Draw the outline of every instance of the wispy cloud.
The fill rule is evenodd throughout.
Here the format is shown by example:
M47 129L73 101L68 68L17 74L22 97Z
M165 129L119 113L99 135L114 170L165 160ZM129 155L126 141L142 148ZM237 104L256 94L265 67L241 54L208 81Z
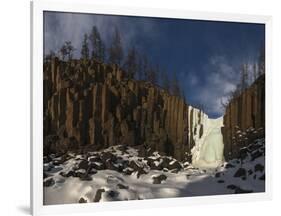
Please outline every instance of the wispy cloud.
M196 95L194 95L194 99L197 103L201 105L206 113L210 113L213 116L218 116L223 115L224 111L222 104L223 101L224 103L227 99L229 94L236 89L236 84L238 80L237 73L234 68L226 58L222 56L215 56L210 58L208 64L204 68L206 76L204 79L203 84L197 85L197 79L195 74L190 75L189 84L192 85L196 84ZM195 78L196 82L193 82Z

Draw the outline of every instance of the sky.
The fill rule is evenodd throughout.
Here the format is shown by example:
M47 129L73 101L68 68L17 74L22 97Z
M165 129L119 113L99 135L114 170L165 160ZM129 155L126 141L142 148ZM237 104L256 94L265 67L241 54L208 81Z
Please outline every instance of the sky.
M77 50L74 54L74 58L80 58L80 52L82 40L85 33L89 33L93 26L96 25L107 47L110 43L115 27L119 29L124 50L128 50L128 48L134 46L138 51L146 54L151 62L158 64L168 72L168 76L172 78L175 72L179 80L181 86L184 90L187 103L193 106L202 108L211 118L216 118L221 116L225 113L220 101L226 101L229 94L234 91L239 80L239 73L242 64L247 63L251 67L257 60L260 48L265 39L265 26L261 24L209 21L180 19L141 17L123 16L54 12L44 12L44 54L48 53L52 50L57 52L65 41L71 41L73 45Z

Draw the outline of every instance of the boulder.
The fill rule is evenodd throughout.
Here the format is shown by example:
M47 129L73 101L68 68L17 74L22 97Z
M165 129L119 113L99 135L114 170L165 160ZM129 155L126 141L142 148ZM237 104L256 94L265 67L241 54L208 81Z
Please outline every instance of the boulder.
M106 161L115 162L116 162L117 158L115 155L110 152L103 152L100 156L102 162L105 163Z
M87 200L82 197L81 197L78 202L79 203L87 203Z
M226 169L233 168L235 167L233 164L229 163L228 162L225 166Z
M127 167L123 169L122 172L127 175L131 175L134 171L134 169L129 167Z
M89 175L93 175L97 173L97 170L95 168L91 167L87 170L87 174Z
M151 170L161 170L163 169L162 164L160 161L160 158L156 158L158 159L147 157L149 158L146 158L148 166L149 166Z
M90 175L86 174L81 176L80 175L80 179L83 181L92 181L92 177Z
M43 186L45 187L49 187L54 185L55 183L54 179L53 178L49 178L43 181Z
M251 161L253 161L258 158L264 155L264 152L257 150L251 153Z
M106 169L118 171L119 170L118 166L116 166L113 162L112 163L110 159L109 159L105 161L104 165Z
M220 178L223 173L222 172L218 172L215 174L215 178Z
M175 160L174 160L170 162L169 163L167 167L168 169L173 170L175 169L179 171L179 170L183 169L183 167L179 161Z
M153 184L160 184L163 182L161 181L165 181L167 178L167 176L163 174L161 174L161 175L153 177Z
M256 164L254 168L255 172L263 172L264 170L264 166L261 164Z
M60 175L64 177L68 177L73 176L71 177L76 177L76 174L74 170L71 170L67 172L61 172Z
M119 183L118 185L117 183L117 187L120 189L129 189L129 186L125 186L125 185Z
M87 160L83 160L79 163L78 168L81 169L88 170L89 168L89 162Z
M227 185L227 189L235 190L237 187L236 185L230 184L232 185Z
M235 178L239 177L238 178L246 177L247 173L245 169L243 168L239 168L234 175Z
M102 196L102 193L106 192L105 191L105 189L98 189L95 195L93 202L99 202Z
M250 169L249 171L248 169L248 175L252 175L253 173L254 172Z
M259 180L265 181L265 174L263 174L263 175L259 177Z
M90 167L97 170L101 170L106 169L106 167L104 163L100 162L91 162L89 165Z
M108 192L107 190L105 195L107 198L108 199L113 201L114 200L118 200L118 197L120 193L117 191L113 190L109 190Z

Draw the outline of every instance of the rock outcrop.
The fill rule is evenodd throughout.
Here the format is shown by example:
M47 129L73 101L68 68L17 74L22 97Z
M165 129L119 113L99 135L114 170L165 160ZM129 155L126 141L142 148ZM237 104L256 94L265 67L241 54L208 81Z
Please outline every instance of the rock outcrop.
M51 153L63 153L69 150L99 150L115 145L136 146L144 156L150 151L157 151L174 157L179 160L190 159L190 151L195 144L194 137L202 135L204 131L203 122L207 116L201 111L186 104L182 98L171 95L163 89L148 82L128 79L125 73L115 65L108 65L93 60L89 61L75 60L68 62L64 62L54 58L53 60L44 64L44 154L47 155Z
M264 138L265 120L265 77L266 76L262 75L248 88L241 93L238 97L232 99L228 105L225 112L224 119L224 128L223 126L222 131L224 142L224 153L225 159L230 159L236 157L240 157L241 148L245 147L258 138Z

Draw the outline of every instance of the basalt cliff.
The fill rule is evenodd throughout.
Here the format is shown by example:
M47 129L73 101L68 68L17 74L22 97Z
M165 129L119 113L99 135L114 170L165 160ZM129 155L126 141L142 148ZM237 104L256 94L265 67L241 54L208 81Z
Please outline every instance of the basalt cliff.
M171 95L160 87L144 81L128 79L123 71L116 65L109 65L93 60L73 60L69 62L61 61L57 58L44 64L44 154L63 152L70 150L83 151L98 150L117 145L133 146L141 151L143 155L153 151L159 151L165 155L169 155L181 160L191 160L190 152L195 144L195 139L204 133L204 121L207 117L202 111L187 104L182 98Z
M265 75L263 74L249 87L246 89L239 95L231 100L226 109L224 117L224 128L223 126L222 131L224 142L224 155L226 159L230 159L236 157L241 157L241 154L243 154L243 149L251 143L256 139L265 137Z

